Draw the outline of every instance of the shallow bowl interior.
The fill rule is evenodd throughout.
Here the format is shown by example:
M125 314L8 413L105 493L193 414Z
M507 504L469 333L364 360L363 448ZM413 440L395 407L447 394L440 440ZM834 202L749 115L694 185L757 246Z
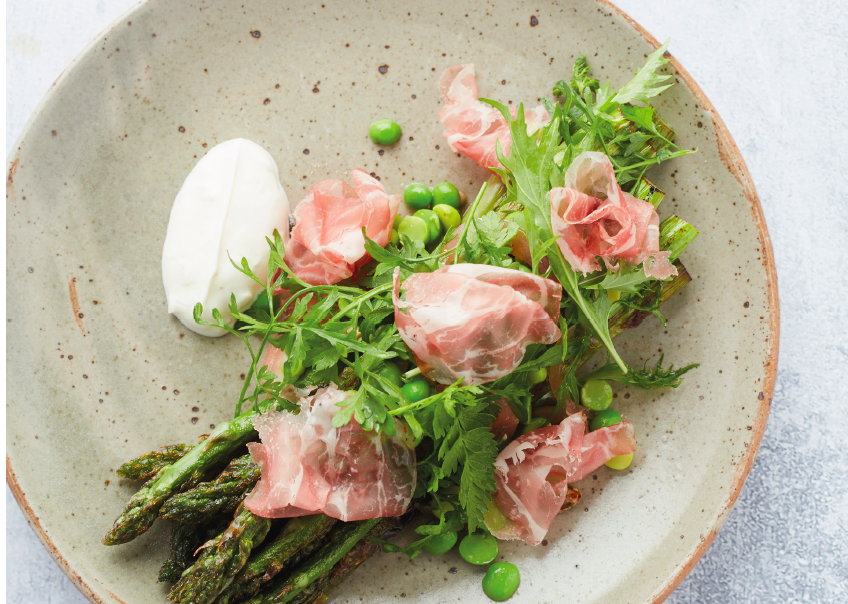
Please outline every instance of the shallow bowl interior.
M586 53L597 76L621 86L656 43L609 4L585 0L491 3L458 1L284 2L273 0L202 2L162 0L139 5L97 39L61 76L35 114L9 160L7 188L7 477L21 505L59 564L94 602L165 602L166 586L156 583L157 568L166 556L166 530L159 526L129 545L107 548L99 542L136 487L113 474L122 461L166 443L191 442L231 414L246 358L237 340L198 337L167 314L160 273L161 252L171 204L186 174L211 146L242 136L265 146L278 162L284 187L294 203L316 179L345 176L357 165L377 174L392 194L414 180L432 185L447 178L472 195L487 174L446 147L438 120L438 76L451 63L474 62L481 94L508 102L534 103L569 73L574 57ZM675 87L660 97L657 108L678 133L678 143L699 153L660 167L649 176L668 193L660 214L680 214L703 233L682 258L695 280L666 306L667 328L653 318L621 338L621 350L632 365L665 352L666 363L702 363L676 391L648 392L619 389L615 406L636 425L640 449L628 471L615 473L604 468L584 481L581 507L557 519L544 546L504 543L500 555L522 569L518 602L558 602L566 592L573 602L655 602L663 599L699 558L725 519L755 456L766 418L776 365L777 301L770 245L754 190L734 143L701 91L675 62ZM463 564L455 554L409 560L387 553L369 561L334 594L334 601L487 601L478 584L484 569ZM404 126L402 141L381 155L367 137L367 125L387 116Z

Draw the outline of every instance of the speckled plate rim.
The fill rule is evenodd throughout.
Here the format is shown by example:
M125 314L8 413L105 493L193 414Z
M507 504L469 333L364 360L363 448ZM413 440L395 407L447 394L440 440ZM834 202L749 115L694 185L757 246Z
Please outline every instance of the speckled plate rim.
M648 600L645 604L662 604L695 566L713 542L737 499L757 456L769 414L776 378L779 343L779 301L773 249L760 202L750 174L739 149L722 119L699 85L672 54L667 52L670 64L685 86L691 91L703 110L710 114L716 134L718 150L723 164L743 188L743 195L748 202L763 254L762 262L768 284L769 333L763 389L758 396L758 408L749 446L738 466L721 510L709 532L697 547L683 559L673 573ZM98 604L108 604L98 597L57 548L29 504L7 456L6 461L6 481L30 526L63 572L89 600ZM57 85L71 76L78 63L94 48L99 40L122 24L150 0L142 0L115 20L87 45L54 82L31 116L13 147L14 151L7 160L7 189L12 186L18 162L17 152L33 124L54 95ZM596 0L599 5L616 13L621 17L654 48L660 48L660 42L627 14L608 0ZM117 602L122 601L106 589Z

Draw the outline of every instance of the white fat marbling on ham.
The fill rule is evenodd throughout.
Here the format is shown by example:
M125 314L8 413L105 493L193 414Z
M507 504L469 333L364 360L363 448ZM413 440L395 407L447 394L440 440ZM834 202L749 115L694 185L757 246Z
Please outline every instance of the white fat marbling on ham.
M512 372L522 361L527 346L532 343L552 344L561 336L557 326L562 290L557 282L516 270L471 264L459 264L440 268L434 272L413 274L401 286L399 272L395 273L393 297L396 323L402 338L412 351L423 374L434 381L448 385L462 379L464 384L480 384L493 381Z
M569 416L559 424L531 431L511 442L498 456L495 464L497 489L494 500L506 518L505 526L497 529L489 528L494 536L500 539L519 539L536 546L541 542L566 499L568 483L576 482L597 469L613 457L635 452L636 444L633 426L628 421L587 433L587 417L582 412Z
M508 125L502 114L492 106L479 100L474 65L470 63L451 66L444 71L440 79L439 90L445 104L437 115L445 126L444 137L453 150L464 154L483 167L501 167L497 158L496 143L499 139L504 155L508 157L512 140ZM542 105L534 108L525 108L525 118L528 134L535 132L546 125L551 119ZM511 106L512 117L515 118L517 109Z
M601 269L597 257L603 258L607 266L616 271L618 258L624 259L633 266L641 263L647 276L663 279L677 274L677 270L669 261L669 253L659 250L659 216L652 205L621 190L616 180L613 167L608 157L600 152L582 152L571 164L564 175L564 186L553 189L549 192L553 233L558 235L557 244L574 270L585 274Z
M349 521L402 515L409 505L415 487L416 465L413 439L402 423L396 420L396 436L363 431L355 420L341 428L334 428L331 421L339 403L351 395L332 386L318 390L316 395L300 399L301 413L297 415L272 410L257 417L253 422L262 442L248 444L252 458L261 468L261 479L245 501L245 507L258 516L273 518L296 517L320 512L343 521Z
M387 245L400 200L398 196L389 196L381 184L362 169L352 169L353 187L339 178L321 181L312 186L307 195L297 206L294 213L296 222L285 248L285 262L297 276L313 286L334 284L354 275L357 269L369 260L361 230L365 227L367 236L381 246Z

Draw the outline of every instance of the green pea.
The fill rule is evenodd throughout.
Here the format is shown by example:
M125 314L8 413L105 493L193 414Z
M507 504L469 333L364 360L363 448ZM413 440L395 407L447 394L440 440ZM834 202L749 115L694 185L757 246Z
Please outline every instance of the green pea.
M428 224L419 217L413 216L408 216L403 219L398 229L398 233L406 236L413 240L421 241L425 243L428 241L429 229Z
M393 223L393 228L396 230L399 226L402 220L402 218L399 214L395 214L395 215Z
M540 428L544 426L547 422L546 418L533 418L525 425L521 432L522 435L532 431Z
M616 411L612 409L607 409L597 413L590 423L590 430L593 431L601 428L608 427L618 424L622 421L620 414Z
M401 370L396 364L388 361L385 361L378 366L373 372L400 388L403 384L401 376Z
M402 134L401 127L396 123L388 119L384 119L373 122L369 129L369 135L371 139L375 144L386 145L392 145L398 141Z
M461 222L461 217L458 211L452 206L445 204L437 204L433 206L433 210L440 220L443 226L445 231L459 226Z
M413 209L423 209L429 207L432 201L432 193L424 184L414 183L406 187L403 194L403 199L407 206Z
M390 243L391 243L397 247L400 243L400 239L398 231L394 228L391 232L390 239Z
M506 562L499 562L491 565L488 569L482 581L483 590L488 597L493 600L498 602L507 600L515 593L520 583L520 576L518 568L513 564Z
M402 390L403 392L412 403L418 402L430 396L430 386L427 380L419 378L403 385Z
M460 193L454 185L446 181L434 186L432 192L434 200L434 205L443 204L448 205L456 209L460 208Z
M533 371L527 372L525 375L525 379L527 383L533 385L538 384L543 382L547 379L548 375L547 369L543 367Z
M441 555L451 550L458 540L457 532L449 531L432 537L424 546L424 550L431 555Z
M480 533L470 534L463 538L460 543L459 550L460 556L466 561L472 564L479 565L489 564L497 557L498 551L498 542L494 537L487 533Z
M419 217L427 223L428 229L428 240L424 243L431 243L438 240L442 233L442 227L441 222L438 216L434 211L427 209L422 209L415 212L414 216Z
M494 500L490 500L487 505L487 510L483 515L486 527L490 530L496 531L500 530L506 526L506 518Z
M607 409L612 402L613 394L611 386L605 380L589 380L581 389L581 401L584 406L592 410L601 411Z
M255 309L268 311L268 298L267 291L263 289L259 294L254 302L251 307L251 309Z

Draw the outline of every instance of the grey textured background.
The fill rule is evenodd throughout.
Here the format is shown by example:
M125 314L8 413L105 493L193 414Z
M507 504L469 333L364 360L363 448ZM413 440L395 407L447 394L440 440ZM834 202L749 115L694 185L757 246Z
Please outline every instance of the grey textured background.
M845 110L848 86L848 5L840 0L806 2L758 0L692 0L658 1L620 0L617 4L658 38L672 37L671 49L707 93L728 126L747 161L762 202L776 253L782 316L779 370L772 411L759 456L732 514L711 549L670 599L670 603L848 602L848 305L848 177L848 117ZM131 0L7 0L7 153L50 84L89 41L135 2ZM6 488L7 603L82 604L86 602L38 542Z

